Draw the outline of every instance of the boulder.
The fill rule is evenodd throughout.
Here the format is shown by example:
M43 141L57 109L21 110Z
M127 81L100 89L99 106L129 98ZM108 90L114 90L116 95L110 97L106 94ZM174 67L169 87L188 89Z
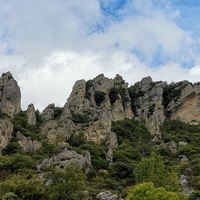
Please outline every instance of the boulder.
M106 192L101 192L96 196L96 200L124 200L119 197L117 196L119 195L113 194L109 191L104 191Z
M65 169L65 167L73 163L74 164L75 164L81 169L85 169L89 166L91 165L91 159L89 151L85 152L85 155L79 154L76 152L72 150L69 150L66 148L58 154L50 158L47 158L42 161L41 165L38 166L38 168L47 168L51 166L56 166L56 168L63 170Z

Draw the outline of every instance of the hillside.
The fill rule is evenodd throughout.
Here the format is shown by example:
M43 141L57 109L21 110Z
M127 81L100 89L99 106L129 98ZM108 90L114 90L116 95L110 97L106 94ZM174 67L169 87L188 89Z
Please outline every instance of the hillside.
M200 83L193 84L185 80L180 82L168 84L162 81L155 82L148 76L131 86L119 75L112 79L106 78L102 73L90 81L80 80L76 82L68 99L63 107L57 107L53 104L48 105L41 113L35 109L33 104L29 105L26 111L21 111L21 97L20 88L10 72L2 74L0 81L0 199L75 199L97 199L101 200L136 199L143 199L139 196L142 191L150 191L154 199L160 199L159 194L167 199L197 199L200 195L200 176L199 172L200 162L200 149L199 145L200 137Z

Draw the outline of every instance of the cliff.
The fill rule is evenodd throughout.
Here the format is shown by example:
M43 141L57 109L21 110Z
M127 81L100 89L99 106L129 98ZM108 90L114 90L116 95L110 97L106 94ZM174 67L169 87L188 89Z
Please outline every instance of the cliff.
M180 182L181 188L184 193L191 193L191 187L188 172L195 173L195 167L193 168L198 150L196 143L198 138L200 117L200 83L191 83L185 80L177 83L169 83L162 81L153 81L151 77L146 77L130 86L120 75L116 75L113 79L108 78L101 74L91 80L78 80L75 84L69 97L63 107L57 107L52 103L45 108L42 113L36 110L33 104L29 105L26 111L21 111L21 97L20 88L10 72L1 75L0 82L0 152L3 156L19 154L33 155L36 164L35 169L41 178L45 179L45 171L48 171L51 167L55 167L60 170L65 170L71 163L75 164L88 175L94 170L96 174L103 175L106 181L110 175L118 184L125 179L129 183L124 183L124 187L135 183L128 179L134 179L133 174L133 170L135 166L134 162L142 159L142 157L150 155L151 151L156 151L168 158L169 164L173 158L175 165L180 165ZM189 156L188 149L192 148L195 156ZM107 171L101 171L101 169L105 169L109 171L109 176ZM106 195L111 193L107 191ZM190 160L195 157L194 161Z

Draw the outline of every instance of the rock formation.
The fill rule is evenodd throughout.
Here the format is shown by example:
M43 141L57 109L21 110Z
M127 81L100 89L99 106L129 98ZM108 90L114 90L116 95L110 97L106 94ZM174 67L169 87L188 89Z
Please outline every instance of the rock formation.
M16 114L20 112L21 108L21 94L20 89L17 83L12 76L13 75L9 72L7 72L2 75L0 79L0 112L7 115L11 117Z
M79 168L83 169L87 169L87 167L91 165L91 161L90 154L89 152L85 152L85 155L78 154L78 153L72 150L64 149L63 151L56 155L50 158L44 159L41 164L41 165L38 166L39 170L41 168L46 168L51 166L55 166L59 169L64 170L67 165L74 163L72 164L76 164Z
M26 114L27 113L28 124L31 125L35 125L36 123L36 118L35 109L33 104L30 104L28 107Z
M13 128L13 124L7 119L1 119L0 117L0 153L1 155L1 150L7 145L12 136Z
M17 131L17 135L16 137L20 146L24 152L28 152L35 151L41 148L42 147L42 143L40 141L32 139L31 137L25 137L22 133L18 132Z

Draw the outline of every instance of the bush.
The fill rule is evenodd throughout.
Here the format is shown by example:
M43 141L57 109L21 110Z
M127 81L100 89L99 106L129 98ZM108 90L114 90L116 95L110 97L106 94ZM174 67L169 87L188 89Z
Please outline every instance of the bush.
M118 95L119 93L118 89L116 88L112 88L109 94L110 101L112 105L113 105L115 101L119 99Z
M77 113L72 113L72 121L76 123L88 123L89 121L89 119L87 115L85 114L82 115Z
M100 106L101 104L101 102L102 104L105 99L105 93L102 91L96 91L94 95L96 104L98 105L96 106Z

